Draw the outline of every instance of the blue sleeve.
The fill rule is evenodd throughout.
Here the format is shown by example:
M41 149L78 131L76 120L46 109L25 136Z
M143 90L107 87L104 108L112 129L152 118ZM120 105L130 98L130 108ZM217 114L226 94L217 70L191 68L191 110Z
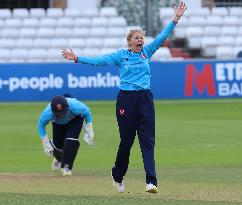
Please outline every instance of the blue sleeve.
M149 58L151 58L151 57L155 52L155 51L159 49L159 47L163 44L166 39L171 33L175 27L176 25L177 24L173 21L171 21L155 38L151 43L145 46L145 48L146 48L148 52Z
M102 66L109 65L118 66L120 61L119 54L118 50L117 52L112 53L99 56L95 57L88 57L78 56L78 63L89 64L97 66Z
M50 121L52 120L53 116L51 109L50 104L48 104L42 113L39 119L38 124L38 132L40 136L41 140L46 134L46 126L49 122Z
M91 123L92 121L92 115L90 110L89 107L88 107L83 103L79 101L74 98L67 98L67 99L69 106L70 110L76 115L81 115L85 118L85 122L87 123Z

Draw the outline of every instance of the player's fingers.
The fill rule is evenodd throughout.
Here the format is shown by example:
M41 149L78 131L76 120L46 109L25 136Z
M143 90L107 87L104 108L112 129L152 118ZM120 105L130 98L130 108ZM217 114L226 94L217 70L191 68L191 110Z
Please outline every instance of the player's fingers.
M184 1L183 3L182 8L184 11L186 9L186 5Z
M182 5L182 1L179 1L178 5L177 6L179 9Z

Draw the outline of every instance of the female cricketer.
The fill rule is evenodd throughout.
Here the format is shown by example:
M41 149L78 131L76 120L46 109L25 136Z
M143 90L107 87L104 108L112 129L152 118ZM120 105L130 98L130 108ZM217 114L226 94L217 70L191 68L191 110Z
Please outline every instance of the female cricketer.
M146 172L146 192L153 193L157 193L157 180L155 168L154 152L155 142L155 114L153 96L150 90L150 82L151 78L149 62L152 56L159 48L172 31L187 8L184 2L182 0L174 10L175 15L171 21L154 39L150 44L144 46L144 32L138 29L132 30L129 33L127 37L128 49L121 49L115 52L101 56L93 57L76 56L72 50L68 51L65 49L62 50L62 54L64 58L75 61L77 63L89 64L97 66L113 65L119 67L120 77L120 90L118 94L116 105L116 115L120 136L120 142L114 167L112 169L113 187L119 192L124 192L124 184L123 179L127 171L129 162L130 151L137 133L141 149L145 172Z

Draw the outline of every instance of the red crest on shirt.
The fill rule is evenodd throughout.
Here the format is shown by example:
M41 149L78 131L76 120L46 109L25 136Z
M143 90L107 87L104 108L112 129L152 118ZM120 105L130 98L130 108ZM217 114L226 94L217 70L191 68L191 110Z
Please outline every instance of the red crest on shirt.
M120 115L124 116L123 115L125 114L125 110L124 109L120 109L119 111Z
M147 57L145 56L147 55L143 54L140 56L144 59Z

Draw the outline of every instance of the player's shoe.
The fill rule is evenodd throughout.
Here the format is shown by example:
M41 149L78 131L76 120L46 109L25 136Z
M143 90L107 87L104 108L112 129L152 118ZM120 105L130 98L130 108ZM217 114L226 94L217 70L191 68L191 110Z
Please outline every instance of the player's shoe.
M150 184L146 184L146 192L156 194L158 191L157 186L152 184L153 183L148 183Z
M54 158L52 163L51 168L52 171L56 171L61 168L61 163Z
M113 183L113 187L117 192L122 193L124 192L124 185L123 181L120 183L115 181L112 175L112 171L111 174L111 175Z
M64 176L71 176L72 175L72 171L67 167L66 167L62 168L63 177Z

